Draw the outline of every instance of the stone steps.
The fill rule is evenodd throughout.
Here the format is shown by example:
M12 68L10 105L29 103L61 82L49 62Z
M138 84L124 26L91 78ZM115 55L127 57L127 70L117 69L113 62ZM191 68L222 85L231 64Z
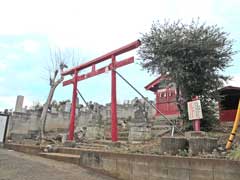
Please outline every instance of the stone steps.
M123 141L128 141L129 129L127 128L124 129L120 127L118 127L118 140ZM111 140L111 133L111 129L108 129L110 130L106 132L110 132L110 133L105 134L106 136L105 135L105 140Z
M95 143L90 143L92 144L86 143L78 143L77 146L77 148L85 150L104 150L108 147L106 145Z
M124 133L129 132L129 129L119 129L118 132L120 133Z
M118 137L118 140L123 141L128 141L128 136L124 137ZM111 140L111 137L109 136L104 138L107 140Z
M171 129L171 126L169 125L154 125L154 127L153 125L151 129L154 130L168 129Z
M169 122L168 121L164 119L165 120L157 120L150 122L154 125L152 126L159 125L169 125Z
M79 148L75 148L65 147L60 147L62 148L58 148L56 152L56 153L65 154L78 155L79 157L81 150Z
M85 143L75 143L77 144L73 147L77 148L75 149L74 150L72 146L63 147L59 148L58 147L56 151L53 152L61 153L72 154L79 155L81 150L103 150L107 149L107 145L97 143L96 144L94 140L93 142Z
M88 146L78 146L76 147L82 150L103 150L106 148L101 148L97 147L99 148Z
M59 153L39 153L40 156L46 158L55 160L60 161L66 162L68 163L79 164L80 159L80 155L71 154Z
M95 143L90 143L92 144L88 143L79 143L76 145L86 147L99 148L105 148L106 146L101 144Z
M157 124L159 123L155 124L151 127L151 131L153 132L151 132L154 137L160 137L166 134L171 131L171 127L172 129L171 125L165 124L167 123L161 124Z
M129 133L128 131L126 132L120 132L118 133L119 137L128 137Z

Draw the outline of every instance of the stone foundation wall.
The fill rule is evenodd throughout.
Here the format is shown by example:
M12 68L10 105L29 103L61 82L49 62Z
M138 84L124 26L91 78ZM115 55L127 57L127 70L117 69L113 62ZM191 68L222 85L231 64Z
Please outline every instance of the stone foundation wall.
M151 131L151 127L149 127L145 125L141 126L133 126L129 128L129 134L128 139L130 142L133 141L146 141L151 139L152 137Z
M181 150L187 150L188 148L188 142L186 138L184 137L162 137L160 143L159 149L159 153L162 154L166 153L169 154L174 155L178 154L178 151Z
M215 150L217 147L217 139L215 138L198 137L192 137L190 138L189 139L189 152L193 155L198 155L200 153L212 153L214 148Z
M83 150L75 148L65 148L59 147L58 151L62 153L80 155L80 160L79 165L88 168L111 175L120 179L129 180L199 180L236 180L240 179L240 161L227 160L223 159L211 159L193 158L170 156L143 155L133 154L128 154L118 153L103 151L97 151ZM37 155L43 150L38 146L32 146L12 144L4 144L5 148L13 149L14 150Z
M80 157L80 165L86 167L91 168L95 170L104 172L121 179L128 180L155 180L159 179L164 180L236 180L240 179L240 174L239 170L240 166L240 161L236 161L213 159L187 158L167 156L136 155L130 154L124 154L104 152L81 152Z

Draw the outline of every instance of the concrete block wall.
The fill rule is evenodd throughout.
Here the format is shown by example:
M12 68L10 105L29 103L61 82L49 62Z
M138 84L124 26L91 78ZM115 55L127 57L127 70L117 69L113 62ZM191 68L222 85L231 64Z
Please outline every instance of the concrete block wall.
M186 138L182 137L162 137L160 142L159 149L159 153L164 154L165 152L169 154L174 155L178 154L178 151L181 150L185 150L183 149L187 150L188 148L188 142Z
M119 119L125 119L130 118L128 117L134 118L134 113L136 110L136 108L131 104L124 105L120 104L118 104L117 107L117 114ZM111 106L106 106L103 113L103 119L110 119L111 117ZM154 117L156 112L155 113L155 109L154 109L150 106L148 110L148 116L150 119Z
M49 131L59 129L68 129L69 125L70 114L65 112L61 112L57 113L48 113L46 121L46 131Z
M36 131L40 129L41 124L40 119L41 113L38 111L30 111L26 113L23 113L15 112L10 116L9 120L8 131L8 135L9 137L12 133L17 134L27 134L31 131ZM69 119L70 115L71 114L62 112L60 113L48 113L46 123L46 130L49 131L59 129L67 129L69 125Z
M240 179L240 161L235 161L215 159L186 158L169 156L159 156L143 155L123 154L107 152L81 152L80 159L80 165L83 166L107 173L118 178L128 180L192 180L236 180Z
M212 153L213 149L216 149L217 147L217 138L201 137L193 137L189 138L189 153L190 151L192 155L198 155L200 153L205 153L203 152Z
M13 133L18 134L26 134L30 131L35 131L40 129L41 122L40 121L41 112L36 110L29 110L25 112L15 112L10 116L9 125L9 134ZM49 131L53 131L57 129L68 129L69 125L70 113L68 112L64 112L60 111L62 112L48 112L46 124L46 130ZM119 123L124 119L128 119L129 117L134 118L134 113L135 109L133 105L131 104L125 105L121 105L121 104L117 106ZM92 121L92 114L89 112L82 111L78 111L78 114L76 122L76 126L83 127L83 126L87 126L90 124L88 123ZM110 124L111 115L110 114L110 107L108 104L107 106L103 106L101 110L102 120L104 124ZM149 110L149 116L150 118L155 115L154 114L151 108Z
M79 115L77 118L77 125L81 127L87 126L91 120L92 118L92 114L88 112L81 111L80 110Z
M27 113L19 112L15 112L10 116L9 120L8 131L8 136L10 133L23 134L27 134L29 130L38 130L39 128L40 123L39 121L40 113L37 111L31 111Z

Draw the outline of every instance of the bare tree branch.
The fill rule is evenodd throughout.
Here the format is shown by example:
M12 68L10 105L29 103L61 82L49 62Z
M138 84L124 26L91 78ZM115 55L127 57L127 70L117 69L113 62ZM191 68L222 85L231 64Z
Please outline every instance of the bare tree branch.
M61 73L63 70L63 69L68 67L66 63L67 62L72 61L73 64L75 56L74 54L74 50L71 51L69 55L69 51L65 50L64 51L59 48L58 48L54 50L50 49L50 58L51 66L47 65L46 69L48 73L49 78L48 76L50 86L50 90L46 101L44 105L43 104L43 108L40 120L41 120L42 125L41 126L41 140L45 139L44 138L45 129L46 123L47 113L52 101L55 90L58 86L63 80L64 78L61 74Z

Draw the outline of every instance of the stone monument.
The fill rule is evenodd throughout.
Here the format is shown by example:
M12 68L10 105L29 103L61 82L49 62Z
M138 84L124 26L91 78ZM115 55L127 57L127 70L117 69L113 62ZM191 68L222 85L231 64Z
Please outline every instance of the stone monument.
M91 119L88 123L86 135L87 139L102 139L104 136L104 128L102 126L103 122L102 120L102 116L101 112L100 107L97 103L92 104L91 102L89 105L89 113L91 113Z
M64 112L66 112L70 113L71 109L71 102L67 101L69 102L66 102Z
M24 99L24 96L20 95L19 96L18 94L15 108L15 112L22 112L23 103Z
M150 140L151 138L151 127L148 121L148 114L147 112L145 103L138 100L136 100L136 102L134 104L135 109L136 109L134 113L134 117L129 124L129 134L128 139L130 142L133 141L143 141Z

